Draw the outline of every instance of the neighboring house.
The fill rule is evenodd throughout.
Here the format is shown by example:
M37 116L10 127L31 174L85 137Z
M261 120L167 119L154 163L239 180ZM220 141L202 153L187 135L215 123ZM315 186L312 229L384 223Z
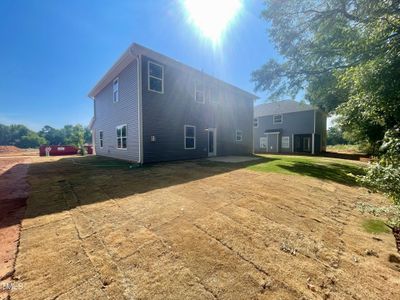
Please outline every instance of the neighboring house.
M326 150L326 125L327 119L326 114L310 105L291 100L286 100L257 105L254 109L253 133L254 137L254 152L258 153L265 152L269 152L276 153L280 152L285 153L291 152L298 153L306 153L317 154Z
M254 101L256 96L151 50L134 43L96 85L88 95L94 100L94 115L91 125L95 150L97 155L107 156L141 163L202 158L219 155L252 155L253 130L252 126Z

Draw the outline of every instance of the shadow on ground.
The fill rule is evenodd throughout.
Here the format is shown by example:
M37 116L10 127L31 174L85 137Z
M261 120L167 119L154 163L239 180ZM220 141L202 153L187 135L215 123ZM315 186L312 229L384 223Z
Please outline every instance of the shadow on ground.
M274 158L263 158L241 163L227 163L213 162L206 160L181 161L173 162L152 164L141 166L124 161L96 156L79 157L75 156L53 161L31 163L29 170L28 182L31 187L31 191L27 203L25 218L33 218L39 216L47 215L68 210L80 205L87 205L116 198L123 198L189 182L231 171L248 167L255 164L270 162ZM12 172L14 168L18 169L19 165L14 165L5 175ZM15 225L8 222L4 224L0 223L0 227ZM14 221L20 223L20 220Z
M358 185L356 181L356 175L361 175L365 173L360 167L348 165L334 163L318 164L303 162L296 162L291 165L282 165L281 167L286 170L290 172L313 177L320 179L326 180L330 180L338 183L347 185L351 186Z

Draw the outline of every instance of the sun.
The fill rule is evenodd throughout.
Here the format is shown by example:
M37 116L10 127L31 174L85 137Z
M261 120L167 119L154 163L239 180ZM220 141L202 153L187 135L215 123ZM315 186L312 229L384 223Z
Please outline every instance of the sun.
M184 6L188 14L189 21L195 25L204 36L210 39L214 43L218 43L229 25L235 18L242 7L242 3L241 0L184 0Z

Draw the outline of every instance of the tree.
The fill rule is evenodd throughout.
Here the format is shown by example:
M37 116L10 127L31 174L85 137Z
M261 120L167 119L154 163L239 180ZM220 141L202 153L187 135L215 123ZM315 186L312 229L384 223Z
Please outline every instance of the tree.
M371 0L295 0L289 1L267 0L263 16L271 24L269 34L283 58L282 63L272 59L251 75L257 90L269 91L272 99L284 94L295 95L304 88L306 100L329 113L334 112L339 115L338 121L344 131L349 132L360 141L376 145L382 140L385 132L400 123L400 49L400 6L398 0L377 1Z
M337 126L339 125L334 125L328 129L327 140L327 144L330 145L346 144L349 142L344 138L342 130Z
M35 132L31 131L29 131L27 135L22 136L19 141L15 145L20 148L35 148L39 147L39 146L47 143L46 139L40 136Z
M48 144L51 145L59 145L64 144L64 136L62 131L61 133L61 130L56 129L50 126L46 125L39 131L39 135L44 138L45 138Z

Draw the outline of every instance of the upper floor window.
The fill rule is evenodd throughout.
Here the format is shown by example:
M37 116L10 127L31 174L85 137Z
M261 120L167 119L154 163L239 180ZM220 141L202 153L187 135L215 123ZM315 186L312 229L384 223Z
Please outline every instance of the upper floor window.
M114 79L113 84L113 102L118 102L119 100L119 78L115 78L117 79Z
M196 127L191 125L184 125L184 149L195 149L196 147Z
M99 131L99 140L100 148L103 148L103 131Z
M164 91L164 83L163 85L164 79L164 68L163 66L153 62L149 61L148 62L148 88L149 90L154 92L163 93Z
M273 124L282 124L283 122L283 118L282 114L276 114L278 115L273 115Z
M238 129L239 130L236 130L235 138L236 142L241 142L243 138L243 133L242 131Z
M117 149L127 149L127 125L121 125L116 127L117 139Z
M253 126L254 128L258 128L258 118L254 118L253 121Z
M196 81L195 88L195 101L201 103L205 103L205 95L204 84L197 82Z

